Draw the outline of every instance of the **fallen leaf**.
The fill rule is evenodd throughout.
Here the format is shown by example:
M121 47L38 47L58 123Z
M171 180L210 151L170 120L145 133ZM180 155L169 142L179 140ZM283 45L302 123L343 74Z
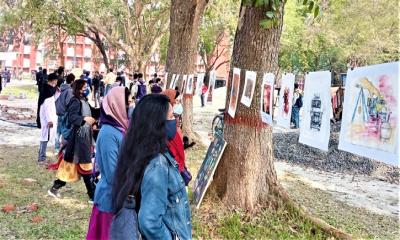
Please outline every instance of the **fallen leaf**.
M16 207L12 204L6 204L2 207L2 211L6 213L8 213L12 212L15 208Z
M41 216L37 215L38 216L34 216L31 221L34 223L38 223L42 221L43 220Z
M28 213L29 212L34 212L38 210L38 204L37 203L33 203L27 206Z

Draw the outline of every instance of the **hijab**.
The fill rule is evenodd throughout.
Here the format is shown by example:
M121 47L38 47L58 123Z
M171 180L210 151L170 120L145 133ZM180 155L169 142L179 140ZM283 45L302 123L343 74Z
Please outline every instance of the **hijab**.
M120 129L124 134L129 126L129 121L126 107L125 96L125 87L113 87L109 92L104 98L102 104L101 111L101 115L100 117L103 124L105 123L116 127Z

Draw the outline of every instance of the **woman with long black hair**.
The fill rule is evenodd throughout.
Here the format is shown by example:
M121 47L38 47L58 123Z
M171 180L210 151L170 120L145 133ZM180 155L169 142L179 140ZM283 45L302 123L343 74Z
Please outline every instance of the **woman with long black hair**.
M60 163L57 173L57 180L55 180L53 186L48 191L48 195L58 198L60 197L59 190L61 187L65 186L67 182L76 182L82 177L84 181L90 201L92 201L94 196L95 187L91 180L93 165L91 160L92 156L93 136L92 126L95 122L95 119L91 115L91 109L87 99L88 92L87 85L85 80L76 80L73 84L73 95L67 107L67 111L68 123L71 127L71 132L67 138L67 143L63 159Z
M172 239L176 237L180 239L192 239L191 230L192 229L189 204L184 182L179 172L177 163L168 151L167 143L169 139L173 139L176 133L176 121L173 115L173 109L167 96L156 94L150 94L140 100L133 113L130 125L123 143L116 169L113 190L113 202L114 214L118 214L129 196L134 196L137 205L139 228L145 239Z

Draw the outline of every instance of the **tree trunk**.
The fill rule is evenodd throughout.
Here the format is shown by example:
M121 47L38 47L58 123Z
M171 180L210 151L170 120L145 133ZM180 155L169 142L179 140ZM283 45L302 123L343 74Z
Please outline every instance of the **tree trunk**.
M109 62L108 58L103 41L101 39L99 33L95 33L95 39L93 39L95 44L99 50L102 56L103 60L103 62L107 70L109 70Z
M224 137L227 142L227 146L215 174L213 186L220 198L229 206L233 205L248 210L252 210L259 204L269 203L275 206L278 188L277 178L273 162L272 127L262 123L259 110L260 106L261 84L264 72L270 72L275 73L277 68L280 38L282 29L283 13L278 18L278 23L276 27L266 29L260 26L260 21L266 17L265 13L269 9L265 7L253 7L242 2L238 26L236 32L231 66L230 79L232 79L233 67L241 68L241 76L239 98L241 98L244 87L246 70L257 71L257 77L253 99L250 109L238 101L235 118L225 115ZM228 83L226 110L229 105L231 82ZM280 7L280 12L283 12L283 2Z
M166 67L169 79L172 74L180 74L180 78L181 80L183 75L195 74L197 55L197 43L199 32L199 28L204 11L209 0L172 0L170 10L170 29ZM187 94L183 93L183 114L182 119L183 123L182 130L184 135L190 138L196 138L192 130L193 114L193 94ZM178 87L181 83L177 83Z

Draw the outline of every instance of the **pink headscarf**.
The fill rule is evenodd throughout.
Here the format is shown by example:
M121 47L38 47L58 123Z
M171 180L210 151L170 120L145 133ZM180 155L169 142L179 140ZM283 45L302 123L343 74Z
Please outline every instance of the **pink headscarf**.
M125 94L125 87L113 87L107 94L104 98L102 102L102 106L105 113L115 119L123 128L124 132L126 131L129 125L129 121L128 116L126 111Z

